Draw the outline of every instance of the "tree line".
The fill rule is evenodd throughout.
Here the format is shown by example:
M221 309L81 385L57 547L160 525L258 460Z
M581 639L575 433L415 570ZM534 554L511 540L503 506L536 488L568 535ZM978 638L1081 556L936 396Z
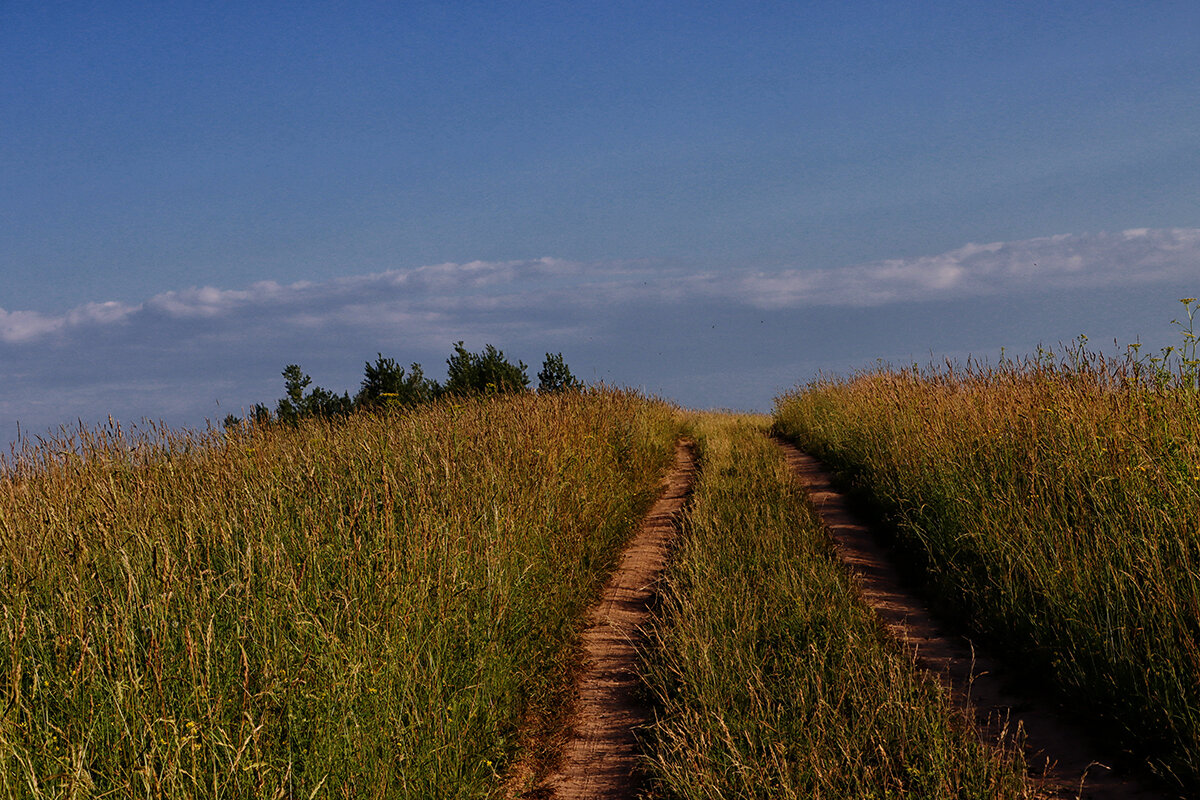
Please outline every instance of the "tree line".
M347 416L357 411L385 412L419 406L447 396L460 397L530 391L527 365L523 361L511 362L502 351L489 344L479 353L469 352L460 340L454 344L454 351L447 360L447 377L444 385L426 376L421 364L413 362L407 370L395 360L379 353L374 363L366 362L363 379L357 392L352 398L347 391L340 395L319 386L312 386L312 378L297 364L288 364L282 372L285 394L277 402L274 410L259 402L247 418L256 424L283 423L294 424L305 418L334 418ZM541 369L537 374L539 394L581 390L584 385L571 372L561 353L547 353ZM242 423L242 419L230 413L223 422L226 428Z

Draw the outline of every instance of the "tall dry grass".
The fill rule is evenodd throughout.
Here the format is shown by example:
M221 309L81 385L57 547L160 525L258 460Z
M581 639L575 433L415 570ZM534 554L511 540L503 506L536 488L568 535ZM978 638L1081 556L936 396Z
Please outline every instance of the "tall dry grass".
M0 477L0 793L8 797L484 797L495 791L524 716L553 712L570 668L577 622L654 491L677 433L674 410L621 391L550 397L523 396L436 405L407 415L191 435L158 429L134 436L112 427L27 446Z
M1187 368L1176 378L1131 359L1107 360L1076 347L1062 360L1047 357L991 368L949 369L925 372L884 370L843 380L825 380L778 398L775 427L836 467L894 524L898 536L945 605L994 642L1015 652L1034 677L1049 679L1080 712L1094 716L1102 730L1139 754L1167 779L1196 791L1200 786L1200 399Z
M1026 793L1019 753L983 744L935 681L922 673L884 632L869 609L860 601L827 536L775 444L765 436L767 419L708 415L696 421L703 466L684 539L670 566L664 607L655 627L656 648L645 657L647 679L659 702L659 717L647 734L661 795L676 798L988 798L1022 798Z

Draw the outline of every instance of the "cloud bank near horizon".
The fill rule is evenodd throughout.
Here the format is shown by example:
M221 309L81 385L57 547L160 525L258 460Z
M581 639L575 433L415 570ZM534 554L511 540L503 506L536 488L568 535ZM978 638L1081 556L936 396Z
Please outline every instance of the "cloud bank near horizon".
M886 260L838 268L694 273L647 262L580 263L550 257L524 261L447 263L338 278L327 282L260 282L243 289L197 287L163 293L136 304L113 301L87 303L59 315L0 308L0 342L12 346L42 342L65 344L101 329L202 321L251 331L267 326L300 329L357 327L366 330L398 330L428 341L443 341L448 336L491 335L571 315L565 312L595 312L618 303L681 304L722 298L756 308L775 310L821 306L871 307L889 304L1021 293L1150 284L1191 278L1200 272L1200 229L1130 229L1119 233L1067 234L1021 241L972 244L938 255Z
M322 386L354 389L364 361L377 353L436 366L459 338L474 348L493 342L516 358L540 358L543 350L565 351L573 367L581 356L595 369L581 377L634 385L653 380L652 389L675 397L675 385L700 386L704 378L752 367L761 375L780 369L781 340L827 351L833 338L853 339L864 309L890 316L918 351L975 347L979 342L965 341L961 320L923 328L903 317L914 304L941 303L943 316L987 299L1054 295L1056 308L1069 292L1106 291L1114 298L1156 287L1159 294L1200 280L1200 228L1061 235L1022 241L967 245L940 255L880 261L834 269L731 270L699 273L655 262L584 263L552 258L519 261L448 263L300 283L259 282L244 288L197 287L166 292L137 303L95 301L59 314L0 308L0 376L7 390L0 398L0 426L19 419L36 427L79 416L94 420L112 412L190 424L278 396L279 369L299 361ZM714 378L703 403L741 408L731 386L748 396L750 379ZM727 353L728 364L714 364L711 353ZM858 362L890 353L862 352ZM884 337L858 347L877 349ZM775 386L757 390L766 398Z
M1200 229L1131 229L1119 233L1067 234L1017 241L967 245L940 255L880 261L837 269L795 270L756 274L742 280L743 297L758 306L775 309L816 305L875 306L891 303L988 296L1035 291L1066 291L1164 282L1195 277L1200 271Z

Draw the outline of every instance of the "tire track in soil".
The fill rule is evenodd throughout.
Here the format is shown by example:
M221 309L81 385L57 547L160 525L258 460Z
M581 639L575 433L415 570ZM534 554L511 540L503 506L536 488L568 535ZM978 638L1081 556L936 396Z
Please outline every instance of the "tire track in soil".
M674 467L663 483L662 491L644 518L597 602L589 612L587 626L581 638L583 660L577 679L572 708L555 770L531 789L522 792L519 785L531 782L534 768L526 763L515 766L506 794L528 799L553 798L560 800L633 800L646 781L640 769L635 729L651 722L650 709L639 695L641 684L637 671L637 648L643 639L640 628L650 621L655 585L664 568L672 541L676 536L696 475L694 444L688 440L676 443Z
M834 489L831 475L821 462L786 441L777 439L790 467L806 488L810 500L831 533L838 555L858 580L861 596L875 611L890 633L914 654L918 664L939 678L960 706L972 709L977 727L984 739L994 739L1005 723L1010 731L1020 725L1025 736L1025 757L1035 789L1044 797L1086 800L1121 800L1168 797L1131 777L1119 775L1105 765L1081 723L1056 709L1036 692L1015 686L1016 677L1007 677L1003 664L974 651L968 640L945 629L932 616L923 602L906 590L886 548L881 545L869 527L849 507L845 496Z

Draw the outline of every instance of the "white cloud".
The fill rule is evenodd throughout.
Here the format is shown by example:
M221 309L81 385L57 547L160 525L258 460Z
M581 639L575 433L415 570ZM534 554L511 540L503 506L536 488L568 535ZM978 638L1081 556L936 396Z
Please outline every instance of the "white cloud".
M684 306L694 302L724 301L765 309L835 306L865 307L926 300L946 300L1042 290L1063 291L1200 278L1200 229L1132 229L1113 234L1060 235L1014 242L972 243L942 254L825 269L695 272L645 262L583 263L547 258L522 261L446 263L338 278L327 282L260 282L243 289L196 287L159 294L136 306L115 302L88 303L59 315L0 309L0 342L19 346L84 329L136 325L144 318L258 331L317 330L325 326L378 331L389 327L407 336L456 336L454 332L526 325L529 321L574 313L598 313L640 303Z
M1006 243L970 244L940 255L882 261L836 269L786 271L754 274L742 279L737 295L761 308L825 305L870 306L890 303L996 295L1008 292L1048 290L1065 291L1161 282L1171 280L1200 279L1200 229L1136 229L1114 234L1061 235Z
M16 344L43 339L50 335L90 326L106 326L125 322L139 307L110 301L88 303L77 307L61 315L48 315L32 311L6 311L0 308L0 342Z
M35 339L59 329L62 323L58 318L50 317L31 311L18 311L10 312L0 309L0 339L6 342L17 343Z
M170 317L182 319L218 317L247 306L272 304L285 301L313 285L309 283L299 283L283 286L273 281L257 282L244 290L224 290L213 287L193 287L185 290L164 292L151 298L144 304L147 308Z

